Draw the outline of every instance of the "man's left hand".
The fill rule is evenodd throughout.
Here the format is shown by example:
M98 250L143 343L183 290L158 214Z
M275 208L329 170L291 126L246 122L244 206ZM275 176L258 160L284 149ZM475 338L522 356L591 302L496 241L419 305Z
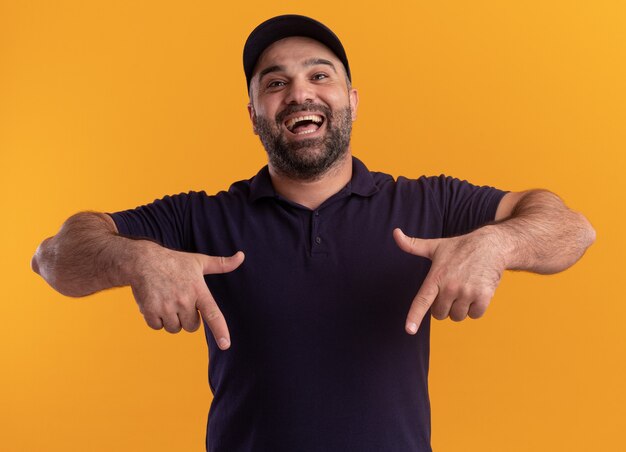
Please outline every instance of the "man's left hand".
M450 238L424 239L408 237L398 228L393 231L393 236L398 246L405 252L430 259L432 262L430 270L413 301L408 314L405 329L410 334L415 334L429 309L433 317L440 320L450 317L454 322L463 320L468 316L473 319L481 317L485 312L495 292L505 267L503 256L494 238L490 237L489 230L480 229L465 235Z

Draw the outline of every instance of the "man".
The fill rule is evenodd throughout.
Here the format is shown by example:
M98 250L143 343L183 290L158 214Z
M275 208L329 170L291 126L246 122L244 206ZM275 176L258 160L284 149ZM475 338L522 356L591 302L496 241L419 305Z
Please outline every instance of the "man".
M229 191L212 196L194 192L167 197L136 209L111 214L81 213L68 219L57 234L41 243L31 264L56 290L70 296L83 296L109 287L129 285L149 327L170 332L195 331L203 317L210 356L210 383L214 396L207 428L207 451L430 451L430 412L427 383L430 318L459 320L483 316L505 268L551 273L563 270L579 259L594 239L594 230L583 216L568 209L555 195L545 191L508 193L489 187L479 187L448 177L398 178L370 171L350 153L350 131L358 109L358 92L352 88L348 60L339 39L325 26L307 17L289 15L269 19L252 32L244 48L244 65L250 98L248 114L268 154L268 165L253 178L233 184Z

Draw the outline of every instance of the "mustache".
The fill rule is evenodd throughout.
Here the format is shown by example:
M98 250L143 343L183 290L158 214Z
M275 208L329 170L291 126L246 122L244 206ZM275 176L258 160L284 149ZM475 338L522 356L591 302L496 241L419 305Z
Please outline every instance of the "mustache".
M311 103L307 103L305 104L292 104L288 105L285 109L278 113L275 118L278 125L282 124L287 116L302 111L323 113L327 120L332 120L332 114L331 109L323 105Z

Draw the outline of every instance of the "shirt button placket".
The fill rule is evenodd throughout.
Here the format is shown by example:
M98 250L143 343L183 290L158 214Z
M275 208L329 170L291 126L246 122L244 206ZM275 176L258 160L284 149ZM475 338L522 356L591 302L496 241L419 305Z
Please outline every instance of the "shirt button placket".
M320 247L323 241L319 233L319 223L320 213L318 209L313 212L312 223L311 237L312 241L313 249L312 251L314 255L320 252Z

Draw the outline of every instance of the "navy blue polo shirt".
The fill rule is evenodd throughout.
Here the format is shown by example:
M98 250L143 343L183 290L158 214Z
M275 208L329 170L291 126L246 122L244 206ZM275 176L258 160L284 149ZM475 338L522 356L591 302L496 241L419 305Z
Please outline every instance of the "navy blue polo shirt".
M149 238L171 249L228 257L240 249L247 255L243 264L231 273L204 277L228 323L232 342L231 349L220 351L207 327L205 331L209 349L209 383L214 396L207 423L207 450L216 452L261 451L281 452L384 451L405 452L430 451L430 411L427 381L428 375L430 317L425 318L416 336L408 335L403 328L409 307L430 267L430 260L402 252L393 241L392 230L399 226L408 235L424 238L441 238L466 233L494 219L497 206L504 192L444 176L409 179L370 171L354 157L352 182L313 211L276 195L266 166L252 179L234 183L228 191L211 196L202 191L172 195L135 209L111 214L121 235Z

